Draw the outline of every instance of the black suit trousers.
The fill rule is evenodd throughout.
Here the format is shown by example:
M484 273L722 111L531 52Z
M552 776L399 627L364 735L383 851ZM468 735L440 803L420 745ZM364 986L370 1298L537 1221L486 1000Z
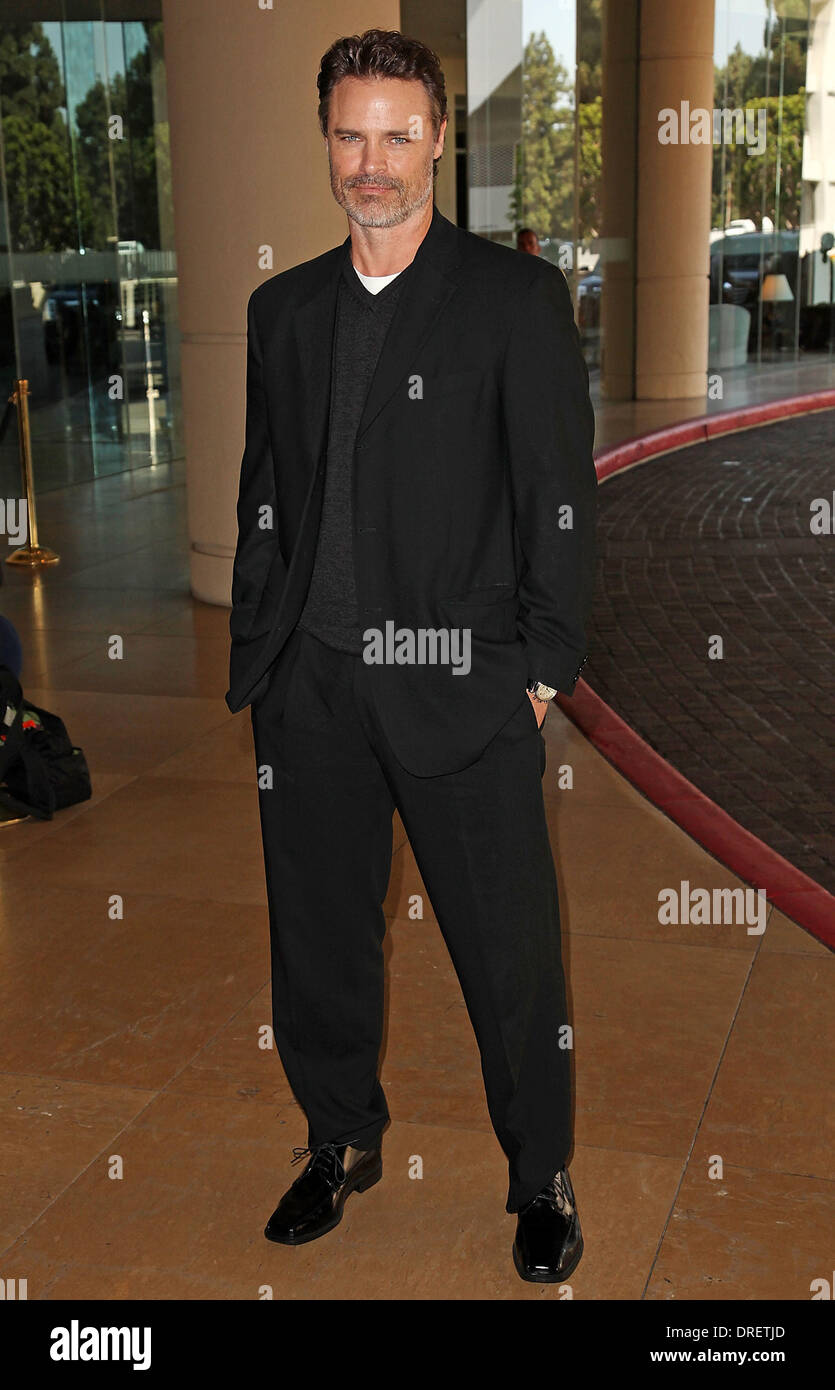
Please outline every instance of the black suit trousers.
M478 1044L490 1118L509 1165L508 1212L516 1212L566 1163L571 1142L570 1048L556 880L541 791L546 748L527 694L522 690L518 707L477 759L459 772L423 777L408 773L396 759L377 719L373 695L374 668L297 628L274 666L264 693L251 708L259 781L259 800L270 917L273 1017L276 1046L293 1091L307 1118L309 1147L326 1142L370 1145L389 1119L378 1071L384 1020L384 905L391 865L393 812L398 808L463 992Z

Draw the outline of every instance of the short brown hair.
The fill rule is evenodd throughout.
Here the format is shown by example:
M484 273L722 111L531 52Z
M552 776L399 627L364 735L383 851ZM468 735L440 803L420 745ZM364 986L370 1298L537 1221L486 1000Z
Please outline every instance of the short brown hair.
M386 77L421 81L429 99L434 134L437 139L441 124L447 113L447 101L444 78L438 55L427 46L396 31L369 29L362 34L337 39L322 57L317 82L319 97L318 116L323 135L327 135L328 116L330 96L335 85L344 77Z

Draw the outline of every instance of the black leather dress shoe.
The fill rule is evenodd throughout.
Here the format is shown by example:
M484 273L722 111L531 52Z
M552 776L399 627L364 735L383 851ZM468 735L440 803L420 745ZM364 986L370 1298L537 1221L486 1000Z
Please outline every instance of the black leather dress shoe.
M518 1214L517 1229L513 1249L514 1264L521 1278L530 1282L556 1283L561 1281L574 1271L583 1253L583 1241L573 1190L567 1169L561 1169L552 1179Z
M297 1162L306 1154L312 1154L304 1170L284 1195L268 1222L264 1234L270 1241L290 1245L299 1245L316 1239L334 1228L341 1221L344 1203L352 1191L364 1192L382 1178L381 1144L371 1150L359 1150L351 1146L326 1143L313 1149L295 1149L293 1162Z

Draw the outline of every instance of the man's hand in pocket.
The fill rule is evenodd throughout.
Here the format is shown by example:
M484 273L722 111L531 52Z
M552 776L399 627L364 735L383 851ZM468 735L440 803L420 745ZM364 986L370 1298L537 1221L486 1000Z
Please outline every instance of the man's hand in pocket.
M531 701L536 715L538 726L541 728L548 710L550 701L542 701L538 699L528 690L528 697Z

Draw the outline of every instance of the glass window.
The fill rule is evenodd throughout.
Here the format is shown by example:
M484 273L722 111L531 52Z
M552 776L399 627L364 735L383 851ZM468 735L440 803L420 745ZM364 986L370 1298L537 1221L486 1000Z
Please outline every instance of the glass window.
M831 102L835 61L831 1L717 0L715 51L715 126L723 122L723 138L715 130L710 260L711 352L714 362L726 350L728 334L740 340L738 362L774 365L832 352L832 258L827 254L834 216L831 148L825 148L826 102Z
M549 260L563 269L571 289L587 362L592 370L599 365L602 268L600 250L601 119L601 0L492 0L469 0L467 29L468 141L468 225L470 230Z
M128 6L115 0L94 6L74 0L38 6L49 18L29 20L26 3L4 4L0 26L0 172L2 179L2 236L0 308L4 326L2 371L4 387L16 376L28 378L36 491L168 459L181 452L175 270L162 29L159 0ZM4 495L19 491L16 431L11 427L0 451Z
M608 343L614 392L628 394L634 371L635 297L641 25L650 21L640 7L597 0L467 0L467 226L477 233L513 246L524 231L523 246L561 265L569 282L593 387ZM779 396L781 368L832 360L835 341L835 0L715 0L714 50L712 207L705 261L709 264L709 349L705 369L771 372ZM653 254L664 257L665 227L659 225Z

